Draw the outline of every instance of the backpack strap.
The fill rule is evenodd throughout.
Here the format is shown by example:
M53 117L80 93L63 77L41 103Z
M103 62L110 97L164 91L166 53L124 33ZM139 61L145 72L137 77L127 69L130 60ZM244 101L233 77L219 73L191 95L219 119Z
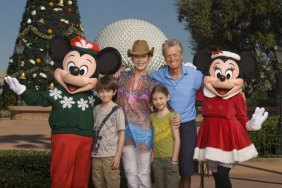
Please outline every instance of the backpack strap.
M103 120L96 131L98 133L99 133L103 126L112 114L119 109L119 106L117 105L112 108L112 109Z
M110 112L103 120L96 131L94 131L93 136L93 153L96 154L97 154L100 146L100 139L102 139L102 136L99 135L100 131L106 122L113 113L119 109L119 106L117 105L115 106L114 106Z

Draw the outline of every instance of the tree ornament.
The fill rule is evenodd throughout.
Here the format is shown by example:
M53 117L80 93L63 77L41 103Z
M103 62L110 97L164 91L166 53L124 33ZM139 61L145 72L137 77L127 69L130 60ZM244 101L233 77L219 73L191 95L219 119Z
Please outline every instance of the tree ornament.
M37 76L36 72L35 74L34 72L32 75L33 78L36 78Z
M70 0L68 2L69 5L72 5L73 2Z
M46 23L45 22L43 18L41 18L36 22L41 25L42 23L42 25Z
M44 78L47 78L47 75L44 73L40 72L39 75L40 76Z
M20 77L19 79L22 80L26 79L25 73L23 72L21 72Z
M29 62L34 65L35 63L36 62L32 59L30 59Z
M31 11L31 15L34 15L32 16L36 15L36 10L32 10L34 11Z
M69 24L69 21L65 19L61 18L60 21L65 23L68 24Z
M40 10L46 10L45 6L40 6Z
M72 8L68 8L67 11L68 13L72 13L73 11L73 9Z
M56 5L60 6L64 6L64 0L59 0L59 3Z
M28 25L29 24L33 21L29 18L27 20Z
M48 87L50 89L54 89L54 87L55 87L53 82L51 82Z
M47 31L48 34L52 34L53 32L53 31L50 27Z
M39 64L40 62L41 64L41 59L40 58L36 58L35 61L35 62Z
M51 0L48 4L50 7L54 6L54 4Z
M82 25L80 23L79 27L80 26L81 31L84 31L84 29Z
M62 11L64 9L60 8L56 8L52 9L56 12L58 11Z

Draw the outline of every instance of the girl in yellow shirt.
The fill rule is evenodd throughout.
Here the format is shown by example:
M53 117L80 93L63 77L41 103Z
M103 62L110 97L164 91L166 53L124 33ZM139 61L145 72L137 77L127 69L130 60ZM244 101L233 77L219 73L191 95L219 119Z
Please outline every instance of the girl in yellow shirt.
M152 91L152 100L154 112L152 113L150 117L153 128L154 135L153 154L154 156L153 165L156 187L160 188L169 187L178 187L179 172L178 171L178 158L180 143L179 128L171 126L170 122L175 116L173 109L169 106L168 102L170 97L167 88L163 85L159 84L154 87Z

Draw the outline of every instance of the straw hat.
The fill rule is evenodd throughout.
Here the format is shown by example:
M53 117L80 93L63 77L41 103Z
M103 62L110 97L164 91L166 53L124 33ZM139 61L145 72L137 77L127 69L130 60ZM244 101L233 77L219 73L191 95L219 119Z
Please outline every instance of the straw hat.
M140 55L149 54L149 56L153 56L154 48L153 46L150 51L148 44L146 40L136 40L133 45L132 50L128 49L127 55L129 56L127 57L131 57L133 55Z

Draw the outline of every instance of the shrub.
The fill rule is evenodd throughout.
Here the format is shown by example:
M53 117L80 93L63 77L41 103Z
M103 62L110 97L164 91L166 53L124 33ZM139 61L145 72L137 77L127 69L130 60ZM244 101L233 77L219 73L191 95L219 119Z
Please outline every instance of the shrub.
M0 119L3 118L9 118L10 116L10 112L7 110L1 110L0 108Z
M7 151L0 151L0 183L1 187L30 187L30 188L34 187L49 188L50 186L49 163L50 165L50 152L44 151L18 151L11 150Z
M49 188L51 183L49 167L50 163L50 157L51 153L48 151L26 151L20 150L22 151L16 150L0 150L0 187L7 188L13 187L34 188ZM121 188L126 188L127 186L126 180L123 168L121 167ZM93 188L91 181L91 177L89 177L89 188Z
M252 141L257 149L259 154L259 157L271 157L271 156L276 154L276 152L279 147L279 136L278 127L279 117L275 116L271 117L268 117L266 121L263 124L261 130L254 132L249 132L250 137Z

